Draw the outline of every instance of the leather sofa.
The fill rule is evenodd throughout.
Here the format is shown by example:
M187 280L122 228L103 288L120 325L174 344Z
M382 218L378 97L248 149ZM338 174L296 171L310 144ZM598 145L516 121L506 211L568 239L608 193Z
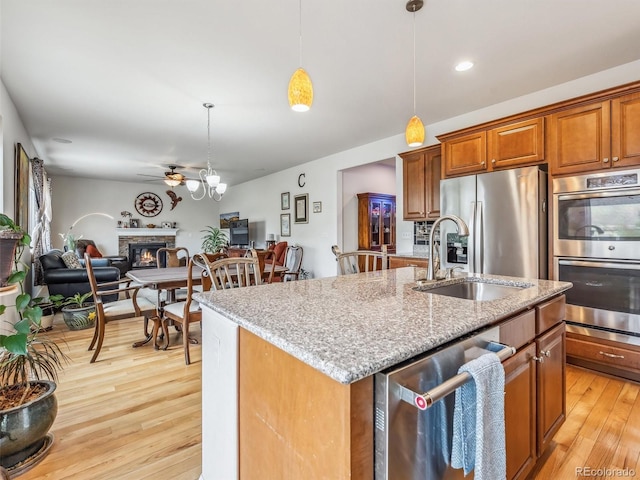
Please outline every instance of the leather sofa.
M66 298L70 297L78 293L83 294L91 291L86 268L68 268L62 258L63 252L59 250L52 250L47 253L39 257L43 270L44 279L45 283L48 287L49 295L61 294ZM98 283L115 281L120 279L121 272L118 268L110 265L110 260L106 258L104 259L97 258L92 260L95 276ZM104 302L117 300L117 295L110 298L103 297Z
M109 265L118 268L121 273L121 277L123 277L129 269L129 260L127 256L115 255L111 255L109 256L103 256L97 257L111 260ZM93 240L85 239L78 239L76 242L76 253L79 259L83 259L88 246L91 245L94 252L98 252L97 246ZM90 257L95 258L91 251L90 252Z

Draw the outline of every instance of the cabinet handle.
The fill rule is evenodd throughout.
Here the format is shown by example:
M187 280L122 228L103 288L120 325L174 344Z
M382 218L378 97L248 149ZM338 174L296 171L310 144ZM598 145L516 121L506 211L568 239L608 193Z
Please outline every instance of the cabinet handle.
M609 162L609 158L603 158L603 163L607 163Z
M612 161L615 162L619 161L619 157L612 157Z
M486 162L484 160L481 162L481 166L485 166Z
M492 164L495 164L496 162L496 160L494 159L492 159Z
M607 357L612 358L624 359L625 358L624 355L618 355L600 351L599 354L600 354Z
M538 362L540 363L544 363L544 358L542 355L541 357L533 356L533 359Z
M546 357L550 357L551 356L551 352L550 350L546 350L548 351L541 350L540 354L546 356Z

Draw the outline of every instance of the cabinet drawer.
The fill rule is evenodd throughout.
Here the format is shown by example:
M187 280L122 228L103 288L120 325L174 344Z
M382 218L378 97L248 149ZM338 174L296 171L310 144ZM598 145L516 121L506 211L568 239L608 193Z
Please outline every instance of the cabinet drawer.
M503 323L499 327L500 342L518 349L524 345L530 342L534 339L535 335L536 316L534 310L530 310L518 316Z
M627 349L627 348L604 344L596 341L583 340L569 336L566 341L567 356L575 357L596 362L600 364L612 366L622 370L640 371L640 352Z
M552 327L565 319L565 295L561 295L541 305L536 306L536 335L538 335Z
M428 264L428 260L424 259L413 258L405 257L399 257L389 256L389 267L390 269L406 267L410 266L414 266L423 268L427 268Z

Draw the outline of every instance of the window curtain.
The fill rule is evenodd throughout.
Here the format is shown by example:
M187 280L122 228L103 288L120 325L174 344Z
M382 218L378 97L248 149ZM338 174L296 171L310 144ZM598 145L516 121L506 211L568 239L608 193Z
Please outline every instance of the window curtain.
M50 181L44 168L44 162L38 158L31 159L32 176L34 187L37 211L36 222L31 234L33 251L32 256L34 268L33 271L34 285L44 285L43 270L39 258L42 254L50 250L51 246L50 224L51 220L51 196Z

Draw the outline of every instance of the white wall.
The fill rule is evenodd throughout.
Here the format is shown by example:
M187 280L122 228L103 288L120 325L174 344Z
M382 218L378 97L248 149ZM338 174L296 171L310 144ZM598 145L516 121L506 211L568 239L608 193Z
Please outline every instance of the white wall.
M33 145L13 102L0 78L0 123L2 142L2 148L0 162L2 166L0 170L0 184L2 187L0 197L0 210L15 220L15 144L21 143L30 159L37 156Z
M73 229L74 234L95 241L100 251L106 255L114 255L118 253L118 242L115 229L119 220L123 220L119 213L127 210L144 225L151 223L160 226L162 222L177 222L178 233L176 239L176 246L186 246L192 254L201 251L202 235L201 230L208 226L219 227L219 203L208 198L198 201L192 200L186 188L179 188L175 190L183 200L171 211L171 200L166 191L171 189L164 184L118 182L60 176L53 176L51 180L52 186L52 240L54 248L63 248L63 242L58 233L66 233L75 220L86 214L96 212L104 213L114 216L114 221L102 216L94 215L81 220ZM135 209L134 202L137 196L144 192L154 192L163 200L163 208L159 215L152 217L142 217Z
M342 170L342 208L343 222L342 241L338 243L344 251L358 250L358 193L372 192L396 195L396 173L395 164L391 166L383 163L374 163Z

